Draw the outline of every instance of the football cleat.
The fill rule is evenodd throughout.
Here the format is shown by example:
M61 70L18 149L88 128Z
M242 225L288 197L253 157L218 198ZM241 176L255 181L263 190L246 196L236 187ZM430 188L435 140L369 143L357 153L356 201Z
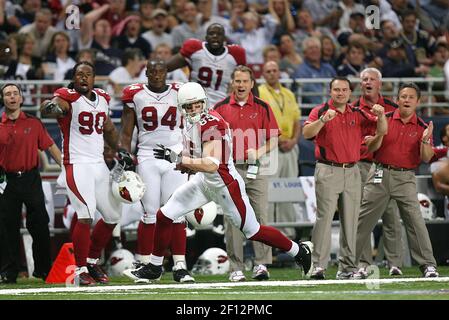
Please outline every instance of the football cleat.
M76 269L75 273L75 277L74 280L75 284L82 286L87 286L94 285L97 283L96 282L89 273L89 272L86 266L84 266Z
M261 265L254 266L253 270L252 279L258 280L260 281L269 279L270 275L266 266L261 264Z
M182 283L193 283L196 281L195 280L191 275L187 269L187 268L184 262L179 262L172 268L173 273L173 277L174 281Z
M138 261L135 261L131 264L133 264L133 270L139 269L141 267L145 266L146 264L142 262Z
M157 266L150 263L147 264L137 269L128 269L123 272L123 274L133 280L137 283L149 283L153 281L159 281L162 275L162 266Z
M312 263L312 261L313 243L309 241L304 241L306 242L300 242L298 243L299 247L299 251L295 257L295 261L303 270L306 277L311 269Z
M92 278L98 283L102 284L106 284L109 283L109 279L107 274L105 272L99 265L95 264L87 264L87 269Z

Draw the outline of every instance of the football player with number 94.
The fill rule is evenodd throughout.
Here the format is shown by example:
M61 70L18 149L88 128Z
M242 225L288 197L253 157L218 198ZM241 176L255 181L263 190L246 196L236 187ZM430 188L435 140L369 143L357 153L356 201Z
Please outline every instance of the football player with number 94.
M135 269L139 268L148 263L153 250L154 232L157 211L160 206L166 203L176 188L188 181L188 175L174 170L176 165L156 158L153 151L159 142L179 152L182 150L182 124L181 115L176 106L178 91L180 84L176 83L166 84L167 68L163 60L157 58L148 61L146 73L148 84L135 84L128 86L123 90L122 99L124 106L122 117L121 144L125 149L130 150L133 132L136 126L138 133L137 156L138 160L137 171L146 185L147 189L141 201L144 209L138 228L136 258L138 262ZM178 282L194 282L194 278L188 273L185 259L186 241L185 221L183 216L173 221L171 250L174 262L173 273L174 280Z

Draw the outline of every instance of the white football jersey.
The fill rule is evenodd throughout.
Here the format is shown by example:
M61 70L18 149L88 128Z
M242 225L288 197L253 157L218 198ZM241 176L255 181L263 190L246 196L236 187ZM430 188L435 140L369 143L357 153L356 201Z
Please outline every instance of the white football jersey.
M108 115L110 97L104 90L96 88L93 91L96 97L95 101L91 101L81 94L72 89L64 88L60 88L54 93L54 97L58 97L66 101L70 104L70 111L66 116L57 119L60 127L63 139L62 148L63 164L86 163L99 163L104 162L103 155L104 148L103 131L103 127Z
M138 132L138 141L137 150L138 161L141 162L147 159L154 159L153 149L157 147L157 144L162 144L177 152L182 152L182 120L181 115L177 108L177 95L180 84L176 83L169 84L166 91L159 93L151 92L145 84L135 84L127 86L123 91L122 98L123 103L135 110Z
M232 73L236 66L241 65L246 65L246 60L245 51L242 46L234 45L226 45L224 53L218 56L211 54L206 47L206 43L196 39L190 39L185 41L180 51L181 55L186 58L190 66L191 71L190 76L190 80L200 83L206 91L210 105L213 106L219 101L225 98L228 94L228 87Z

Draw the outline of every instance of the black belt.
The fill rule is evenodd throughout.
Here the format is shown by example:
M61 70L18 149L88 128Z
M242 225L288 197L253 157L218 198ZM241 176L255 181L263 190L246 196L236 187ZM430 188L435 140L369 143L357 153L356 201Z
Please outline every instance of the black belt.
M384 168L387 169L397 171L415 171L415 169L397 167L392 165L383 164L381 163L377 163L380 165Z
M21 178L33 173L36 172L37 168L33 168L33 169L26 171L9 172L5 172L5 174L8 179Z
M319 163L327 164L328 165L337 167L348 168L354 167L355 163L356 164L355 162L351 163L337 163L329 161L323 160L318 160Z
M367 164L371 164L374 162L366 159L361 159L360 162L369 163Z

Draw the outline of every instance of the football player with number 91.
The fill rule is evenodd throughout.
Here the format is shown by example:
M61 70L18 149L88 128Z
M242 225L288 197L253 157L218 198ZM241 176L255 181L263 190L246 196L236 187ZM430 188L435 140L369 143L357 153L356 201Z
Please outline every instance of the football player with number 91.
M311 265L311 255L313 248L312 242L304 242L296 243L287 238L278 230L269 226L260 225L256 218L255 214L245 190L245 183L235 168L232 159L232 139L229 126L215 110L209 110L207 98L204 90L199 83L189 82L180 87L178 94L178 107L186 120L186 129L197 130L197 134L191 136L199 137L184 147L192 146L201 148L201 153L196 157L190 156L190 150L181 151L172 149L162 144L153 150L156 158L163 159L168 163L175 164L178 170L190 170L198 172L175 191L167 203L158 210L154 239L154 248L148 264L136 270L128 270L123 273L135 281L144 282L149 282L161 279L164 254L171 241L173 222L212 200L222 207L224 212L236 227L240 229L247 239L261 242L286 252L295 259L298 265L302 266L305 274L309 272Z
M194 39L189 39L184 42L179 53L173 56L167 63L168 71L172 71L185 66L189 66L190 70L190 81L197 82L201 84L206 91L211 105L215 104L227 96L227 91L232 72L237 65L246 65L246 56L245 49L238 45L225 45L226 37L224 28L221 24L213 23L207 28L205 41Z
M70 202L77 213L78 219L72 235L76 265L75 282L79 281L79 285L91 285L97 283L108 283L108 277L98 264L101 253L112 237L112 232L116 224L120 221L122 208L120 200L114 197L111 190L110 173L103 156L104 146L105 141L114 151L118 149L119 134L108 115L110 96L104 91L94 87L95 72L93 64L83 61L74 66L72 83L66 88L59 88L52 99L43 102L40 109L43 116L57 118L63 138L62 147L63 168L61 173L64 178ZM117 157L120 163L132 165L133 160L130 154L120 149ZM102 217L95 226L91 236L90 228L96 209L100 212ZM125 165L125 170L133 169Z
M136 126L138 133L137 156L138 160L137 171L146 185L147 189L141 201L144 209L138 228L136 258L138 262L136 269L149 262L150 255L153 251L154 231L156 220L156 213L159 207L167 202L169 198L176 189L187 181L188 175L174 170L176 165L154 157L154 150L160 142L179 152L182 150L182 124L181 115L177 108L178 83L166 84L167 68L163 60L157 58L147 62L147 74L148 84L135 84L128 86L123 90L122 99L124 106L122 117L121 143L124 148L130 151L133 132ZM194 278L188 273L185 259L186 241L186 228L184 216L173 221L171 252L174 260L173 275L174 280L178 282L194 282Z

